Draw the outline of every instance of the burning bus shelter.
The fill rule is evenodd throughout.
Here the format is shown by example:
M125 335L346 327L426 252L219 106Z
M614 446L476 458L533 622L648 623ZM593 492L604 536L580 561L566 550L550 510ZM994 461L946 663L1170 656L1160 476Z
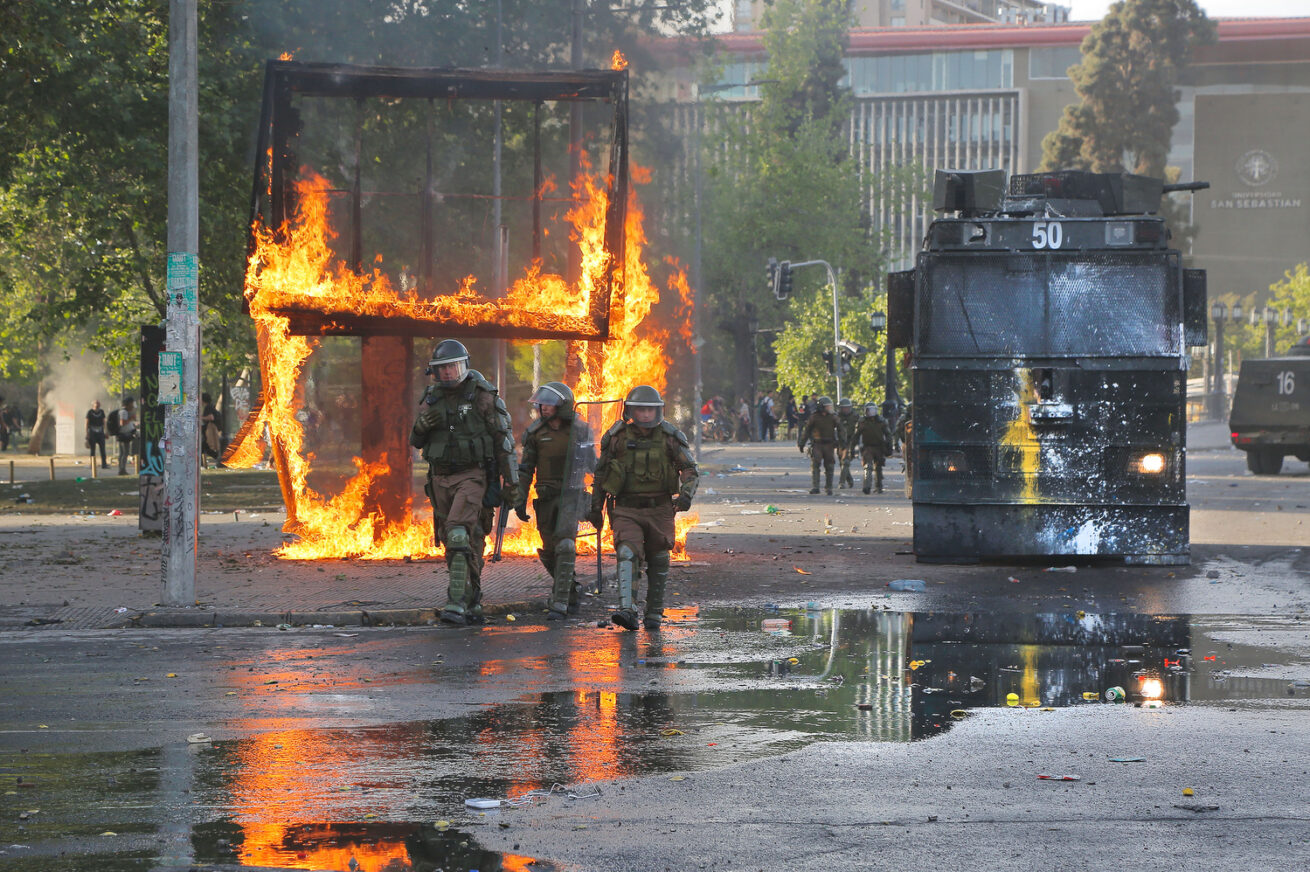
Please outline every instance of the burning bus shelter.
M262 382L261 398L223 457L232 466L251 466L271 452L287 509L287 531L337 546L315 556L355 556L388 539L383 556L404 556L431 547L430 528L411 525L413 473L407 438L422 385L416 383L415 342L445 336L569 340L567 378L582 397L601 394L606 342L623 327L629 193L626 69L553 72L376 67L278 60L267 65L253 186L245 305L256 324ZM330 497L308 485L318 452L307 434L317 421L305 366L328 337L349 337L359 345L347 370L357 380L357 403L348 400L335 414L357 420L359 450L352 473ZM347 432L337 420L336 439Z

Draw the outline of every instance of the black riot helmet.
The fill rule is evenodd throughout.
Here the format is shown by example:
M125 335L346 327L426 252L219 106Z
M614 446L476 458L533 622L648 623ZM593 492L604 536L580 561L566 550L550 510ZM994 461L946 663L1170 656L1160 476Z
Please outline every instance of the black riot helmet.
M629 392L624 403L624 418L643 427L652 427L657 425L662 421L663 415L664 401L656 389L648 385L638 385ZM656 417L652 423L636 423L631 413L634 408L652 407L656 409Z
M565 422L571 421L573 417L575 397L572 391L568 386L560 382L549 382L540 386L532 396L531 402L537 410L539 416L545 419L542 410L542 406L555 406L554 416Z
M437 383L444 388L455 388L467 378L469 371L468 364L469 354L467 349L461 342L451 339L441 341L434 349L426 371L430 375L437 376ZM444 364L458 364L458 373L454 379L441 379L438 373L438 367Z

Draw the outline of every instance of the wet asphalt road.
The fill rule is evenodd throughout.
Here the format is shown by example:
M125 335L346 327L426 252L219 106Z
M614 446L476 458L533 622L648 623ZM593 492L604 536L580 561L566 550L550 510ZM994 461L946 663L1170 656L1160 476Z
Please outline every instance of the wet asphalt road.
M1215 451L1189 457L1196 560L1191 568L1078 567L1077 573L1046 574L1045 567L921 567L900 552L904 502L839 500L802 512L810 498L768 479L809 474L796 457L768 456L752 472L707 476L701 520L723 522L694 534L693 564L676 574L682 605L697 601L659 636L595 627L604 604L588 604L590 622L554 628L532 615L486 628L128 630L0 634L0 785L0 869L296 868L429 869L667 869L996 868L1301 868L1310 858L1310 776L1305 751L1310 669L1307 558L1296 537L1310 494L1304 463L1275 480L1246 476L1240 455ZM558 782L593 799L556 794L525 807L469 811L466 798L511 799ZM1139 707L1143 677L1162 680L1163 708ZM925 593L888 593L887 579L924 578ZM1127 687L1128 704L1099 702L1109 685ZM730 450L708 460L725 471L740 463ZM767 518L754 514L765 500L785 510ZM1037 774L1078 776L1078 781L1038 780Z

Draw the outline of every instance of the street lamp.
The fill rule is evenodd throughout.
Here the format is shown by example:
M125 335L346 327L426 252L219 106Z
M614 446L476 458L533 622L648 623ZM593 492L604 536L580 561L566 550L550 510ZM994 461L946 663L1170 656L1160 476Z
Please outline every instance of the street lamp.
M1266 307L1263 312L1266 329L1266 340L1265 357L1269 358L1274 356L1275 331L1279 318L1279 312L1275 309L1271 307Z
M886 413L888 404L899 406L895 380L895 366L893 352L889 342L885 346L885 376L883 409ZM887 323L887 315L881 311L875 311L870 314L870 325L873 332L876 337L886 329Z
M1214 381L1214 388L1211 392L1211 412L1214 418L1222 418L1223 398L1226 393L1223 373L1224 361L1224 353L1223 332L1225 321L1229 313L1228 307L1221 301L1215 301L1211 307L1211 316L1215 326L1214 365L1212 366ZM1235 320L1240 312L1240 304L1234 304L1233 311Z

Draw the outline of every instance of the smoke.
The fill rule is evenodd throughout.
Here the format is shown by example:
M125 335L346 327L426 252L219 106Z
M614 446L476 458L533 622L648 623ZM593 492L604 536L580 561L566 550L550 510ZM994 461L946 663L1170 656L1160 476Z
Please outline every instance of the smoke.
M50 366L50 373L44 383L46 388L42 398L43 405L55 414L72 414L78 417L88 409L94 400L100 399L105 410L116 408L119 404L109 397L105 388L106 372L103 360L97 354L87 353L76 358L53 361Z

